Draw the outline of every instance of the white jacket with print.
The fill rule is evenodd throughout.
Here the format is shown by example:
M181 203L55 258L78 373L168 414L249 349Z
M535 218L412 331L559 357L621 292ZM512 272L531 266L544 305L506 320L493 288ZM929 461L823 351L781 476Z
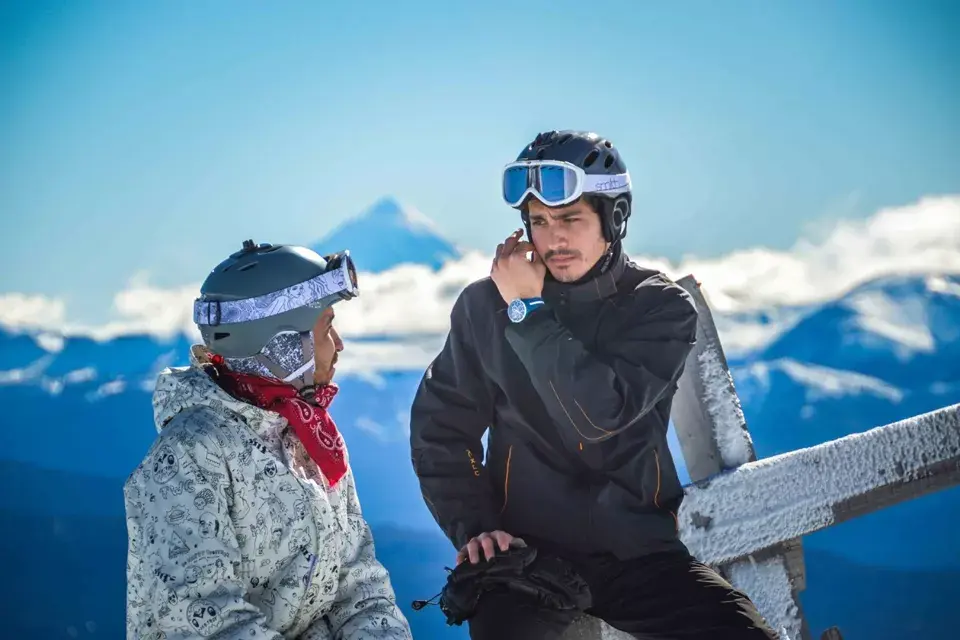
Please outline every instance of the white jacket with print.
M127 640L202 638L257 640L407 640L413 638L407 621L397 605L389 576L376 557L371 533L361 511L351 470L332 490L283 417L231 398L198 366L205 358L202 348L193 348L190 367L163 370L154 393L154 414L159 436L124 486L128 536L127 591Z

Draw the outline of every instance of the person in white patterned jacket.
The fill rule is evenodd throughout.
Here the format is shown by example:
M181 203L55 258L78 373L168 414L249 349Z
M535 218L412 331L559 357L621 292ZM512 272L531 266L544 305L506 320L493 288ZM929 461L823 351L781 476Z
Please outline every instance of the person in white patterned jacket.
M358 295L356 274L348 252L326 257L298 246L255 244L251 240L210 272L194 305L194 318L205 343L192 346L189 366L165 369L158 378L153 400L158 437L124 485L128 538L127 587L127 640L206 638L256 640L406 640L412 638L408 622L398 606L388 572L377 559L370 529L362 514L345 444L327 410L338 389L332 380L342 343L334 327L334 303Z

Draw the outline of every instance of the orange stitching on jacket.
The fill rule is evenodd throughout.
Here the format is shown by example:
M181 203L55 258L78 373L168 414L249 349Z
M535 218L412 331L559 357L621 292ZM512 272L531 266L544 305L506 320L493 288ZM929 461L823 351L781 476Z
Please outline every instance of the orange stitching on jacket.
M506 464L506 468L504 484L504 499L502 507L500 513L502 514L507 506L508 498L509 478L513 445L511 445L508 450L508 454Z
M659 500L659 494L661 483L661 475L659 459L658 453L655 448L653 451L655 458L656 470L657 478L657 482L654 499L655 506L660 509Z
M571 424L583 440L593 443L604 441L618 434L626 429L639 419L640 415L623 427L614 431L606 431L595 426L585 413L581 407L580 409L587 421L595 428L605 433L603 435L595 437L588 436L581 431L576 423L572 418L562 402L551 380L549 381L550 386L558 402ZM579 407L581 406L574 400L575 404Z
M589 442L597 442L610 438L613 434L605 435L597 437L592 437L588 436L581 431L576 423L572 418L562 402L551 380L549 382L550 386L559 404L573 427L583 439Z
M581 405L574 399L574 402L580 410L584 417L591 425L595 429L609 435L615 435L615 433L596 426L585 412Z

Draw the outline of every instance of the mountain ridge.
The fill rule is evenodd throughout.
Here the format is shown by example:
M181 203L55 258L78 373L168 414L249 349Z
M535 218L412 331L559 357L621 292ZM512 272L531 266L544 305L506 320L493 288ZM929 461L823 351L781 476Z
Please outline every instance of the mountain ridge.
M359 214L348 219L333 229L322 239L310 244L310 248L324 256L347 248L356 262L358 270L376 273L380 273L404 264L420 264L428 266L434 271L438 270L447 262L462 257L462 252L442 236L434 221L413 207L402 203L395 197L383 196Z

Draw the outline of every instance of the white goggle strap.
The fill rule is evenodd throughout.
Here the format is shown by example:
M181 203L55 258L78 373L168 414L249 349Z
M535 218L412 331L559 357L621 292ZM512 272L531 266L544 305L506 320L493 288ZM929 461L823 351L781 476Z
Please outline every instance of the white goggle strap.
M585 174L580 179L581 182L580 187L583 193L600 193L617 194L626 192L631 189L631 181L629 171L624 173L613 175L601 175Z
M359 293L348 252L344 252L341 264L336 270L326 272L308 280L268 294L240 300L224 301L206 301L198 299L194 301L193 320L198 326L213 326L258 320L280 314L290 310L307 306L324 306L339 299L355 297Z
M304 375L315 367L315 361L312 357L300 367L289 375L283 378L283 381L288 383Z

